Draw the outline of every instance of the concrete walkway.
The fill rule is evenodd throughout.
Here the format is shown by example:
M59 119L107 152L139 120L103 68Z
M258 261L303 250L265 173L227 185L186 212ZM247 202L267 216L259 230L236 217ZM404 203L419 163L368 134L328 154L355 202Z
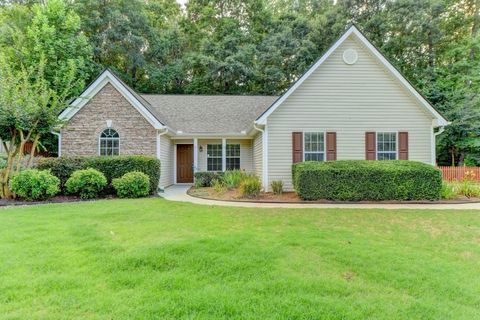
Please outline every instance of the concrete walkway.
M167 188L165 190L160 196L171 201L178 201L187 202L204 205L215 205L224 206L245 207L268 208L352 208L367 209L371 208L390 209L471 209L475 209L480 210L480 203L454 204L370 204L329 204L307 203L261 203L239 202L220 201L203 199L189 196L186 192L190 187L189 185L175 185Z

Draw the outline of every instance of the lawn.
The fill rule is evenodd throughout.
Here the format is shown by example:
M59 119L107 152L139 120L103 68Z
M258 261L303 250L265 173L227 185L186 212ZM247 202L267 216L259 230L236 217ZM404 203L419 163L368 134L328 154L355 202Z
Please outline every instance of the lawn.
M0 319L13 319L253 319L480 319L480 211L449 211L310 209L268 209L213 207L171 202L156 198L136 200L110 200L72 204L48 205L0 209Z

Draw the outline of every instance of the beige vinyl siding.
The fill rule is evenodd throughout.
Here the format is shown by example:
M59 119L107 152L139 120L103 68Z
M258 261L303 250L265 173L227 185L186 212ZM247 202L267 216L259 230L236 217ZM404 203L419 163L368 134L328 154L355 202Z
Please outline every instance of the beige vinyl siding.
M171 139L165 135L161 135L160 138L160 158L161 166L160 187L162 188L166 187L174 183L174 167L173 163L174 153L174 146Z
M262 180L263 171L262 170L263 166L262 165L263 158L262 160L262 150L263 152L262 145L262 133L257 133L259 134L256 134L253 140L253 172Z
M365 159L365 131L409 131L409 159L432 163L431 155L432 117L412 96L376 59L363 45L349 36L330 57L297 88L268 118L268 171L269 181L283 180L287 190L291 190L292 140L291 135L292 131L337 131L337 159ZM342 57L343 51L348 48L355 48L358 52L358 61L352 65L344 64Z
M227 139L227 144L240 144L240 168L248 172L253 172L253 162L252 141L248 139ZM198 152L198 163L199 171L207 171L207 144L221 144L223 140L219 139L199 139L198 142L199 146L202 146L203 152Z

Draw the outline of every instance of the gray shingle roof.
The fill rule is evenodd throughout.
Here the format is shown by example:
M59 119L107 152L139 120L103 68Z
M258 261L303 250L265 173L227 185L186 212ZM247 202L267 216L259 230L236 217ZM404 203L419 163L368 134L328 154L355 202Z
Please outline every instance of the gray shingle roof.
M222 95L159 95L141 94L141 97L148 102L150 109L160 121L175 130L183 131L183 133L224 134L239 134L243 131L249 132L253 127L254 120L266 110L277 98L276 96L256 96Z

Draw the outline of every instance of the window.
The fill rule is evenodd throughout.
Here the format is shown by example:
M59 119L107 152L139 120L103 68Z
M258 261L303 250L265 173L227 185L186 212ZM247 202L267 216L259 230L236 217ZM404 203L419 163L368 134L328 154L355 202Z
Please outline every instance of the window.
M377 132L377 160L396 160L397 156L397 134L394 132Z
M118 132L112 129L108 128L103 131L100 135L99 148L99 154L102 156L108 156L119 155L119 142L120 140Z
M325 146L324 133L320 132L305 132L304 135L304 161L324 161L325 150Z
M240 169L240 144L227 144L226 147L226 170L231 170Z
M222 144L208 144L207 147L207 171L222 171Z
M207 171L222 171L222 144L207 144ZM240 169L240 144L226 144L226 170Z

